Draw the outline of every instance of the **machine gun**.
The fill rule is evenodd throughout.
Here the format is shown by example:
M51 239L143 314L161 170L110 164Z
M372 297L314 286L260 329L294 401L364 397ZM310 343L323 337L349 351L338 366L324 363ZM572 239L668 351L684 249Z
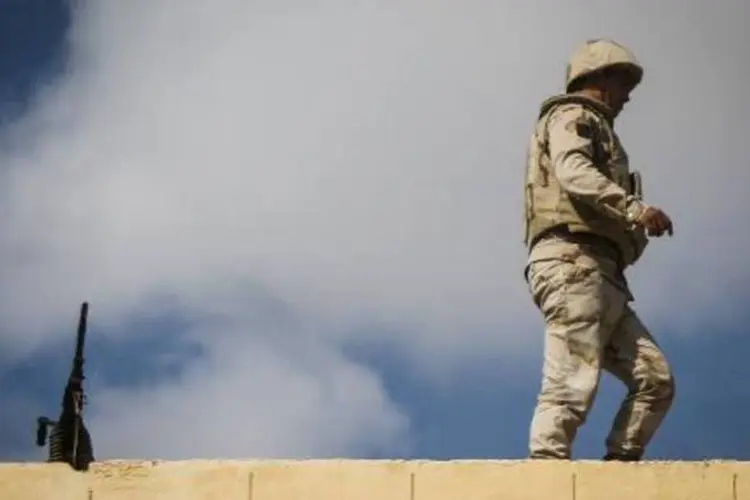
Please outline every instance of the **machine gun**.
M52 433L49 438L49 455L48 462L67 462L73 469L81 471L88 469L89 465L94 459L91 438L83 423L83 407L86 402L83 387L84 374L83 369L84 359L83 354L87 327L88 303L84 302L81 307L77 335L75 352L72 369L65 388L62 400L62 410L57 422L43 416L38 418L37 436L36 445L42 447L46 445L48 427L53 427Z

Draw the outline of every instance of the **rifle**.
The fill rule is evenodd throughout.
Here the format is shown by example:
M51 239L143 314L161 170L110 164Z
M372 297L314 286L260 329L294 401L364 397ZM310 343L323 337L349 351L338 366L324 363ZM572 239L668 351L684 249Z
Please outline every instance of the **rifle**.
M88 303L84 302L81 307L77 335L75 352L72 369L65 388L62 400L62 409L57 422L53 421L46 417L42 416L37 419L37 446L44 447L47 440L48 427L53 427L49 440L49 453L48 462L66 462L75 470L87 470L89 465L94 459L91 438L83 422L83 407L86 401L83 389L83 381L85 377L83 371L84 358L83 354L87 327Z

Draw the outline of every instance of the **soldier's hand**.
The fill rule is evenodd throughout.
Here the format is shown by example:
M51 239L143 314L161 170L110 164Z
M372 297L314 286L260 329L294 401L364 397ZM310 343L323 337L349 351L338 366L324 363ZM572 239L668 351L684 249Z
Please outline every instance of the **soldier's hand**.
M673 235L673 223L667 214L659 208L648 205L638 219L638 223L646 229L649 236L661 237L666 231L670 237Z

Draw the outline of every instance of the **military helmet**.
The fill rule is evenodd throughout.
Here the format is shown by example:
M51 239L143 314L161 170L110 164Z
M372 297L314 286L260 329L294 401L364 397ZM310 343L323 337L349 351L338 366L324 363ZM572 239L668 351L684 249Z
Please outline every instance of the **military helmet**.
M588 41L574 52L566 66L565 85L566 91L570 91L571 86L585 77L609 69L620 70L629 80L633 88L640 83L643 76L643 68L630 50L616 42L606 39L596 39Z

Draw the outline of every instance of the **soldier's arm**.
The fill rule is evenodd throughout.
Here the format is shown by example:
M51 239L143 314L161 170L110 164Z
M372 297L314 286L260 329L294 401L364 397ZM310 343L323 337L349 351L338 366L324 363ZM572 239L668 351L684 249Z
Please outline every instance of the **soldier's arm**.
M639 217L645 207L645 205L603 174L594 163L594 139L598 125L595 120L584 114L580 108L572 107L559 110L551 118L548 126L549 142L549 152L555 175L563 189L572 197L590 205L602 213L626 223L632 223Z

